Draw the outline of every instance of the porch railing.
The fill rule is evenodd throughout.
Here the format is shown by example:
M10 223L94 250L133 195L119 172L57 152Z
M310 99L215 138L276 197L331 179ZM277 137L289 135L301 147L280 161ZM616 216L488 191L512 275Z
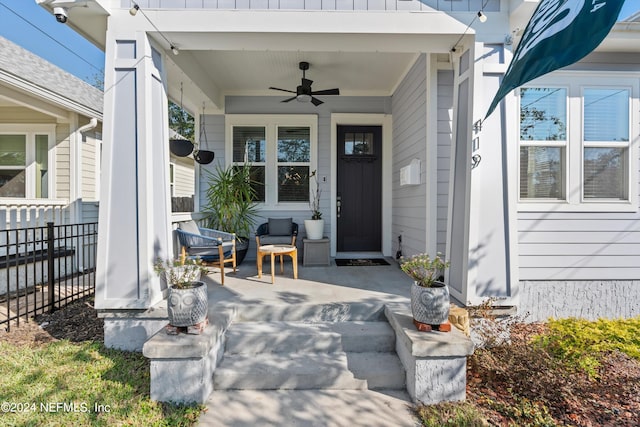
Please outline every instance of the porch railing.
M50 312L71 302L95 292L95 265L97 242L97 223L58 225L50 222L45 226L0 230L0 250L3 254L0 258L0 325L5 324L8 331L13 321L19 322L46 311Z
M68 215L68 200L9 198L2 198L0 201L0 230L6 230L20 228L45 226L49 222L53 222L57 224L61 224L65 222Z

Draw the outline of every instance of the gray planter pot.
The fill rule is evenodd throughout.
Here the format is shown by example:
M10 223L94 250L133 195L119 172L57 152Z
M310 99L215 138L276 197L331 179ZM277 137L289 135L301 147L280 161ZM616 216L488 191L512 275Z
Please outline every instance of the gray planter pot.
M411 289L411 306L414 319L419 322L431 325L439 325L445 323L448 319L450 304L448 287L443 282L434 282L433 287L421 287L414 282Z
M195 325L205 320L208 312L208 305L207 286L203 281L192 282L193 287L180 289L172 287L169 288L169 292L167 305L169 322L172 326L183 327Z

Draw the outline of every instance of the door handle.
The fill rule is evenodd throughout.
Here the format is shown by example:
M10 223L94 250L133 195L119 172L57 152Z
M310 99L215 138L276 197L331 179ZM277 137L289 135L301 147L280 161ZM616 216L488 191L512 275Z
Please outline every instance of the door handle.
M341 196L337 196L336 204L337 212L337 218L340 218L341 212Z

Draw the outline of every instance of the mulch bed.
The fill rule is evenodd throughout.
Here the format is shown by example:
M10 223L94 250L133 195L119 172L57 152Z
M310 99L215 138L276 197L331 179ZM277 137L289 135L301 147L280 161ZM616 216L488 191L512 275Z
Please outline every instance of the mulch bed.
M591 379L582 372L569 371L560 365L543 350L530 344L533 335L544 333L545 324L514 324L511 333L511 344L500 346L487 350L477 350L468 363L468 376L467 399L481 409L491 425L502 426L514 425L512 421L498 408L507 406L520 408L524 418L531 416L530 425L538 425L534 421L539 412L530 405L547 408L557 425L595 427L607 426L624 427L640 427L640 362L618 352L604 356L598 379Z
M104 323L102 319L98 318L96 312L93 308L93 297L85 297L51 313L41 314L27 322L22 319L19 325L13 323L9 333L4 328L0 328L0 340L17 345L27 345L31 346L45 344L53 341L65 339L74 342L95 341L104 342Z

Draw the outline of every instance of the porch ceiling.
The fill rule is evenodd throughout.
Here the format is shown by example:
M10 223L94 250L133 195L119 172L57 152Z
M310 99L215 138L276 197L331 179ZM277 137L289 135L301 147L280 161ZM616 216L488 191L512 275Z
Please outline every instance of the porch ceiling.
M343 96L390 96L421 53L442 54L447 61L449 51L456 43L461 44L472 41L474 31L448 15L439 12L419 13L376 13L366 14L340 13L256 12L248 14L241 11L210 13L178 12L183 17L171 16L159 11L152 18L158 28L168 28L161 34L151 29L147 31L163 48L168 49L168 40L180 50L179 56L169 55L168 75L169 97L180 100L181 82L184 94L183 106L192 112L201 111L204 102L208 108L224 109L224 96L271 96L284 99L289 94L267 89L272 86L295 91L303 74L298 67L300 60L311 63L305 77L314 81L313 90L338 88Z
M169 56L168 73L169 96L175 101L180 99L181 82L184 94L183 106L192 112L202 111L203 101L209 111L224 108L224 96L271 96L284 99L292 95L285 92L270 90L269 87L277 87L295 91L301 80L302 72L297 65L302 61L310 62L310 68L306 73L306 78L314 81L313 90L339 88L341 96L390 96L414 63L420 52L332 52L297 50L293 51L220 51L212 50L186 51L181 48L179 56ZM439 60L449 61L449 54L439 54Z

